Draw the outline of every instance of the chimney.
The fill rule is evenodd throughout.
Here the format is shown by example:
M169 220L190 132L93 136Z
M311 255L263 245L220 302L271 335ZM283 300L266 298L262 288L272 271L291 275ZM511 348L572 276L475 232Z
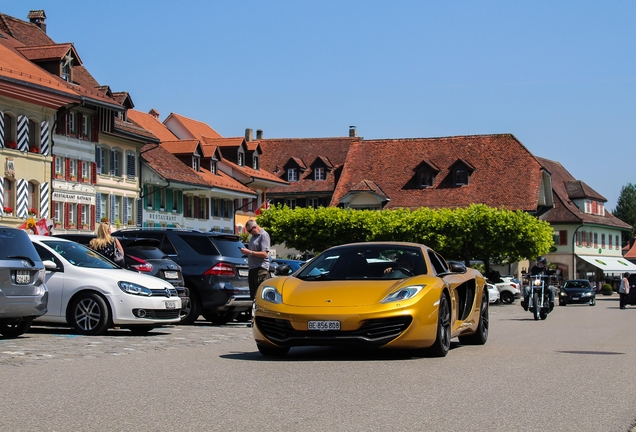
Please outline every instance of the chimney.
M256 139L259 140L263 139L263 131L261 129L257 129L256 134Z
M349 126L349 137L357 137L356 126Z
M249 142L253 140L253 129L247 128L246 127L245 134L245 139L248 143Z
M160 113L153 108L149 112L150 115L159 121Z
M28 18L30 22L36 25L45 33L46 33L46 23L45 25L46 16L44 10L31 10L30 12L29 10Z

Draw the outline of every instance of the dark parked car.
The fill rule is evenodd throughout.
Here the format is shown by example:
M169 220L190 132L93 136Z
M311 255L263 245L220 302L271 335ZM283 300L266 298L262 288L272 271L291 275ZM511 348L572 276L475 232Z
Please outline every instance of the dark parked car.
M181 266L186 286L190 289L190 314L181 322L186 324L193 323L201 314L207 320L216 324L224 324L238 317L246 317L250 315L241 313L251 311L252 303L249 293L247 257L242 255L239 249L244 246L237 235L214 232L201 232L196 230L163 228L137 229L132 228L117 231L112 234L117 237L153 238L160 242L160 249L171 259Z
M26 232L15 228L5 227L0 226L0 334L6 337L16 337L28 331L35 317L43 315L47 312L48 292L45 283L45 270L42 262Z
M180 266L166 256L159 248L160 242L155 239L140 239L134 238L118 237L124 250L125 262L125 268L160 278L170 283L175 287L182 302L182 307L180 314L182 321L187 318L190 312L190 307L189 290L185 285ZM96 236L91 234L60 234L54 236L70 240L88 246L90 242Z
M299 269L307 261L288 259L277 259L279 258L271 260L270 265L270 272L276 275L287 275L292 273Z
M574 303L584 303L593 306L596 304L596 292L588 280L582 279L576 279L574 280L567 280L564 284L559 293L559 305L563 306Z

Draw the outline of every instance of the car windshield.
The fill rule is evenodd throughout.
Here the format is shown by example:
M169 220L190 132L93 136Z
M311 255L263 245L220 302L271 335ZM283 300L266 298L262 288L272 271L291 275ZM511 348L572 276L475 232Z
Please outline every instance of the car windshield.
M33 264L41 261L26 232L13 228L0 227L0 259L2 260L14 258L16 259L25 258Z
M591 285L586 281L568 281L564 284L564 288L591 288Z
M327 250L309 262L295 277L305 280L349 280L376 279L401 279L427 273L427 268L420 249L415 247L397 247L393 245L352 245L354 246L338 247Z
M45 240L41 242L53 250L65 259L71 264L77 267L92 268L118 269L121 268L104 257L90 249L77 243L68 241L50 240Z

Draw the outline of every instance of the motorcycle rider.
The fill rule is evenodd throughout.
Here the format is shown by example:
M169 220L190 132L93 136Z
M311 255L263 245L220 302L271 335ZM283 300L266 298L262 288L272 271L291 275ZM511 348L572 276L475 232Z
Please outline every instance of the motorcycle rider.
M536 259L536 264L531 268L530 273L531 276L540 275L551 275L555 273L555 270L550 270L547 266L547 261L545 257L541 256ZM529 298L531 292L532 284L530 283L529 285L524 287L524 299L521 303L522 307L527 311L528 310ZM548 285L547 288L549 292L550 298L550 311L552 311L554 307L554 288Z

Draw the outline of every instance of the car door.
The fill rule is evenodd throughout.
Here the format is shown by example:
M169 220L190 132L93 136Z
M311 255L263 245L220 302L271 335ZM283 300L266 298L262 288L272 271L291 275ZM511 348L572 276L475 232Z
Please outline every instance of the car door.
M62 316L62 302L64 287L64 267L59 258L55 256L55 254L45 247L39 244L34 243L35 248L42 261L48 260L54 262L57 266L57 270L46 270L45 279L45 283L49 291L48 306L48 311L44 316L53 316L57 317Z

